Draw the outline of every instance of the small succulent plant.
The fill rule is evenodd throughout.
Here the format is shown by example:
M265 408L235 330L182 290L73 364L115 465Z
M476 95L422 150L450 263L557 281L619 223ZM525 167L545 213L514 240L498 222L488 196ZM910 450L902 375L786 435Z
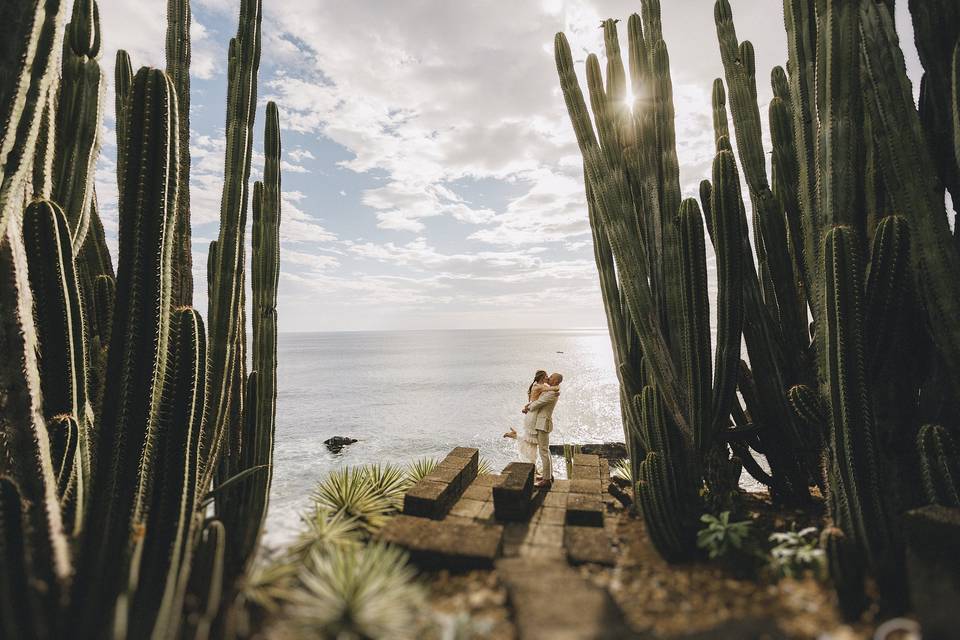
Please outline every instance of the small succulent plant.
M746 521L730 522L731 515L729 511L724 511L718 517L711 514L703 514L700 519L706 526L697 533L697 547L706 551L710 559L730 558L735 555L748 554L752 552L752 521Z
M825 569L825 552L819 546L819 533L816 527L807 527L798 531L793 530L789 531L772 533L769 537L769 541L774 544L770 551L770 566L781 576L790 578L797 577L808 571L812 571L816 576L822 576Z

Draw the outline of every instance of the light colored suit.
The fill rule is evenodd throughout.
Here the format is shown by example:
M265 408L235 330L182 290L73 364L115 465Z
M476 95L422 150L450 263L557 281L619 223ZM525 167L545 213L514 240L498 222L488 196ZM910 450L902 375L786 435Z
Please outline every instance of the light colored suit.
M552 460L549 448L549 435L553 428L552 414L559 398L559 393L555 391L544 391L537 400L531 402L527 405L528 415L534 414L535 431L537 435L538 451L541 460L543 471L543 479L552 481Z
M559 398L559 393L554 391L545 391L540 395L538 399L532 402L527 405L528 413L535 413L535 430L550 433L553 428L552 414Z

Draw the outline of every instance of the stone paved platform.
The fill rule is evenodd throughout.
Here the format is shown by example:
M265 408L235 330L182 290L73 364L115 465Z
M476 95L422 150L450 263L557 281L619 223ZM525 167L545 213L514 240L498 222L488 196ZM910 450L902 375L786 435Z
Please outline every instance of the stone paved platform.
M533 487L534 465L518 462L507 465L502 474L477 474L478 450L457 447L435 470L407 492L404 502L404 518L396 518L385 527L382 538L410 550L414 561L424 567L447 566L453 568L490 564L489 550L495 547L495 557L568 560L570 564L594 563L612 565L614 560L610 532L604 527L606 509L604 488L609 481L609 467L596 455L579 454L574 457L571 479L556 479L549 489ZM483 554L472 548L466 550L467 559L457 556L458 537L481 536L485 545ZM489 541L493 535L501 535L496 546ZM442 526L456 525L465 529Z
M503 529L500 525L492 524L465 523L447 520L440 521L400 514L391 520L381 533L381 540L404 547L409 553L412 562L423 568L458 570L485 569L493 568L495 559L500 555Z
M569 479L556 479L548 489L533 487L534 466L527 463L510 463L501 474L477 474L478 450L458 447L430 474L406 493L403 514L391 519L378 536L383 540L408 549L412 562L424 569L468 570L496 568L507 589L521 640L550 639L635 638L623 622L622 615L607 591L582 578L570 565L590 563L612 566L616 561L612 543L613 521L606 518L605 488L609 482L609 465L596 455L579 454L574 457Z
M575 570L564 564L547 559L508 558L497 561L496 568L500 579L504 584L512 607L519 637L524 640L626 640L637 637L626 623L620 610L608 592L585 579Z

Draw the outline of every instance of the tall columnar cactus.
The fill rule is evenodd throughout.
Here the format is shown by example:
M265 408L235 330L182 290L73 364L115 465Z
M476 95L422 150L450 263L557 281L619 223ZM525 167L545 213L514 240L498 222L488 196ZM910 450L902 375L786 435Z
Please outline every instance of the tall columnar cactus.
M254 183L253 200L252 255L252 371L247 378L245 388L244 422L241 429L239 450L231 449L224 457L223 462L233 477L243 474L249 474L236 489L228 492L216 504L216 514L224 524L229 542L226 549L224 578L226 588L233 591L237 578L246 572L258 546L268 503L271 480L276 404L276 306L279 269L280 178L280 155L281 151L278 110L274 102L269 102L266 111L264 150L265 156L264 181Z
M938 350L945 362L954 397L960 396L960 299L960 255L950 233L944 205L943 188L931 150L924 136L920 115L914 106L911 90L892 17L888 11L871 3L862 3L859 24L862 37L866 100L871 118L876 127L882 176L894 210L909 215L915 243L912 258L917 286L922 293L932 336ZM960 35L954 27L948 34L956 42ZM925 69L934 63L926 62Z
M77 584L102 584L98 590L75 590L75 615L93 629L109 623L101 616L110 608L96 605L98 600L110 602L118 597L124 576L129 573L139 530L144 531L154 472L153 462L162 425L164 383L168 375L168 345L170 327L172 246L178 171L176 159L176 100L169 78L160 71L143 69L136 75L131 92L125 155L128 160L123 181L127 186L120 201L120 247L115 305L125 312L114 316L106 378L111 389L104 398L97 439L97 467L91 489L95 495L110 496L91 503L87 530L79 560Z
M244 237L249 189L248 185L252 152L252 133L256 103L256 76L259 65L261 46L260 40L261 0L241 0L238 30L229 47L228 88L225 173L221 206L221 224L218 239L210 247L208 267L208 317L210 358L209 443L202 460L202 484L210 484L216 471L215 461L225 440L229 451L239 451L239 419L242 414L246 362L244 308Z
M0 249L0 391L0 552L4 571L0 580L0 627L6 637L25 633L41 639L52 635L53 617L44 614L55 611L62 595L62 585L71 572L69 539L63 525L49 435L42 413L36 327L33 316L33 302L21 229L23 211L45 109L49 106L58 79L55 66L62 39L62 22L67 3L38 0L5 4L1 10L0 31L4 45L0 50Z
M0 634L36 637L204 637L229 630L218 622L233 606L237 581L256 551L269 493L276 400L276 295L278 272L280 187L279 128L276 105L268 106L266 183L255 188L253 362L245 404L238 389L245 381L243 234L259 50L260 2L243 2L240 33L231 45L231 85L223 243L226 266L212 260L211 280L230 285L225 305L210 311L225 333L206 332L199 313L185 305L190 291L172 267L189 249L189 228L178 228L177 213L188 208L181 150L187 142L177 106L188 103L189 2L171 0L168 47L171 75L144 67L133 77L127 54L118 53L116 74L120 251L116 277L106 248L89 169L95 159L102 77L96 60L100 36L96 2L76 1L64 48L62 87L51 72L64 16L59 2L22 3L0 10L2 28L11 31L0 55L16 53L26 66L4 65L0 93L4 114L3 230L0 245L0 499ZM214 403L207 400L212 371L231 380ZM221 432L236 436L223 448L212 437L218 415ZM204 521L210 503L225 520ZM225 474L235 467L252 473Z
M787 499L804 499L807 493L807 486L815 473L809 456L796 456L797 452L815 447L796 422L785 396L786 389L795 384L810 384L813 376L808 354L809 336L806 327L806 307L790 246L788 217L791 204L784 190L778 187L775 194L767 177L755 83L756 71L753 67L752 46L738 41L729 4L722 0L716 3L714 13L738 150L753 207L754 249L758 262L757 267L748 259L745 266L744 309L744 339L750 359L750 367L758 394L743 394L756 400L746 405L753 425L760 428L752 443L754 450L763 451L771 467L774 495ZM774 183L792 181L789 164L780 159L775 148ZM726 112L722 104L724 93L714 88L714 122L725 120ZM776 94L783 92L782 77L774 72L771 78ZM723 121L715 134L719 145L729 130ZM749 455L748 451L741 449L741 455ZM744 233L743 242L750 242Z
M2 123L2 143L0 147L0 238L4 237L10 218L21 210L24 196L23 189L32 167L45 107L49 104L50 92L56 90L57 76L55 65L63 36L61 26L67 3L59 1L33 0L28 2L8 3L2 10L0 38L5 44L0 53L0 119Z
M177 97L179 114L178 131L179 148L178 153L181 181L189 185L190 165L190 77L191 45L189 34L191 26L190 0L173 0L168 3L166 42L166 71L174 85ZM190 189L182 189L178 192L173 289L173 300L176 305L191 305L193 296L192 253L190 218Z
M587 58L587 80L596 128L595 135L573 68L572 56L563 34L556 35L557 66L566 103L584 157L586 189L598 268L621 381L622 408L644 515L659 550L674 560L691 554L696 517L702 508L697 489L706 481L713 499L723 500L740 469L727 450L731 409L734 403L743 315L741 301L746 231L736 169L730 152L723 150L714 164L716 184L706 186L703 214L695 199L681 200L668 50L661 36L658 2L643 3L643 18L635 14L628 22L630 78L634 104L626 106L626 78L614 20L603 23L608 67L605 82L596 55ZM711 368L711 336L704 236L704 216L717 253L720 284L716 359Z
M75 444L71 447L65 447L59 463L72 485L71 497L73 521L69 526L75 534L80 532L90 476L90 450L93 413L88 395L87 358L83 315L79 286L75 271L70 232L66 218L58 205L41 199L30 204L24 213L23 232L31 290L44 293L36 297L34 308L40 351L40 374L44 416L47 421L52 441L64 435ZM54 434L54 421L61 425L71 425L76 429L73 434Z
M919 431L917 444L920 461L924 492L928 503L954 507L960 507L960 454L949 432L940 425L924 425Z
M54 167L52 199L61 204L69 224L75 254L79 253L89 231L93 196L94 165L99 151L99 138L104 84L98 60L101 46L98 4L93 0L77 0L73 5L71 20L67 26L62 55L62 68L59 99L56 111L56 150L53 163Z
M885 605L902 607L903 547L894 521L903 510L932 499L921 491L921 473L932 479L942 456L933 453L932 427L918 440L917 431L925 421L957 425L960 403L957 385L958 250L947 224L943 193L955 180L957 168L944 142L951 140L949 93L960 94L955 70L947 62L960 40L956 9L949 3L910 3L925 72L919 113L914 104L892 18L892 3L784 0L790 74L774 68L769 120L773 145L772 206L769 202L757 117L752 55L736 41L729 1L717 0L714 11L740 155L753 201L756 253L765 264L758 273L763 302L781 332L783 350L771 349L769 359L753 347L749 330L744 332L754 374L740 381L747 410L772 396L758 385L775 378L796 414L793 456L809 458L822 435L827 476L822 481L837 534L829 538L831 565L845 611L852 613L863 604L863 576L876 578ZM718 149L728 132L722 107L724 92L714 87L714 110ZM814 320L809 337L803 327L808 306ZM747 315L752 315L752 286L745 288ZM917 469L918 442L925 462ZM764 451L776 472L776 456ZM780 373L779 377L763 376L763 369Z
M892 539L889 510L881 488L877 451L879 446L869 397L867 373L864 354L863 265L859 257L855 231L847 226L835 226L826 233L823 249L823 267L824 333L822 354L829 393L831 448L834 459L832 490L839 495L837 520L844 532L851 536L874 570L887 570Z

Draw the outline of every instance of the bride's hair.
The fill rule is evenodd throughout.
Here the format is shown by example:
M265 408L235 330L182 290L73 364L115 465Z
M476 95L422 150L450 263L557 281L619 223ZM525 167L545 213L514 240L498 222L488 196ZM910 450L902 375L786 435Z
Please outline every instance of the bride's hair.
M537 370L535 374L534 379L528 389L528 400L532 393L533 386L538 383L542 382L547 376L547 372L544 370Z

